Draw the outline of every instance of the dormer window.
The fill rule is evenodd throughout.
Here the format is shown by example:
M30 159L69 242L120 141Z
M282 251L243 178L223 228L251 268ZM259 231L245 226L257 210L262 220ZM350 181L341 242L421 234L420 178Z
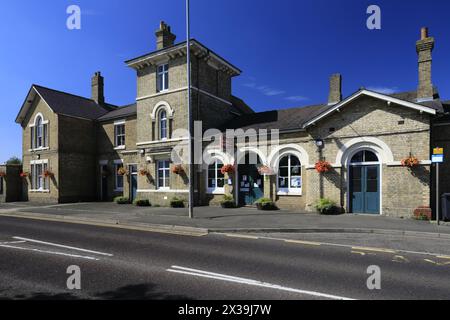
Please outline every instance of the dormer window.
M43 116L39 114L35 119L34 124L30 125L31 135L31 149L40 149L47 148L48 146L48 121L44 121L44 120Z
M162 64L164 65L159 65L157 68L157 90L158 92L165 91L169 89L169 65L167 64Z

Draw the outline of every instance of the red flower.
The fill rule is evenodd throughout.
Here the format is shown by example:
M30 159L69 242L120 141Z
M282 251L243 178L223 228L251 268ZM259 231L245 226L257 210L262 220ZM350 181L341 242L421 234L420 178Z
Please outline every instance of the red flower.
M1 171L0 173L0 177L6 177L6 172Z
M21 172L20 175L21 178L28 178L29 177L29 173L27 172Z
M148 176L149 174L149 172L147 170L143 169L142 168L139 172L141 176Z
M47 170L46 169L43 173L43 176L46 178L53 177L54 175L51 171Z
M224 174L228 174L226 173L230 174L234 172L235 171L235 167L233 165L229 164L225 165L221 168L221 173Z
M332 168L331 164L329 162L325 161L320 161L316 163L315 166L316 171L320 173L324 173L329 172Z
M401 160L401 165L404 167L412 168L417 166L421 163L420 162L416 157L412 156L409 157Z
M183 173L184 171L183 167L180 165L176 165L172 167L172 173L179 175Z

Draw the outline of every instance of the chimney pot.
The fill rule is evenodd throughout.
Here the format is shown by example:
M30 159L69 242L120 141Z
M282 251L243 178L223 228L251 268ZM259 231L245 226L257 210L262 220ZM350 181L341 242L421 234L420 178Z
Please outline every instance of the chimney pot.
M423 40L427 39L429 35L428 30L428 28L426 27L422 27L421 30L421 40Z

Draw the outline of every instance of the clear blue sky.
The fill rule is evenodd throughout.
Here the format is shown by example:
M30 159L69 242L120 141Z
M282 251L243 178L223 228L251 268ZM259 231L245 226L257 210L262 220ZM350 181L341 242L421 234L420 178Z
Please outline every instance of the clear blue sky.
M234 94L244 99L257 111L313 104L326 101L329 75L336 72L342 73L344 95L349 95L362 86L390 91L414 90L417 85L417 60L415 45L421 26L427 26L437 42L433 57L433 82L440 90L442 98L450 99L450 18L450 1L444 0L379 0L375 1L355 0L279 0L275 1L247 0L192 0L192 36L200 41L242 69L244 73L233 82ZM85 96L90 96L90 78L95 71L101 70L106 78L106 99L113 104L125 104L133 102L136 96L135 72L124 65L125 60L155 50L154 33L161 19L167 21L178 36L177 41L185 41L184 0L131 0L127 1L105 0L49 0L44 1L8 1L1 4L2 17L0 21L0 85L1 101L0 134L1 138L0 163L14 155L21 156L21 128L13 122L30 87L34 83ZM82 8L82 30L70 32L66 27L66 8L74 3ZM372 32L366 28L366 8L372 4L380 5L382 12L382 30Z

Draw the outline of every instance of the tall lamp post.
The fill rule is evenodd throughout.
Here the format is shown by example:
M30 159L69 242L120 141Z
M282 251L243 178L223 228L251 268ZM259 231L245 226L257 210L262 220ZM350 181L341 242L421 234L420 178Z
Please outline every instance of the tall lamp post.
M188 112L189 150L189 214L189 218L194 219L194 209L193 211L194 203L194 160L193 129L193 117L192 113L191 90L191 66L190 43L191 45L190 36L190 0L186 0L186 18L187 40L187 80Z

